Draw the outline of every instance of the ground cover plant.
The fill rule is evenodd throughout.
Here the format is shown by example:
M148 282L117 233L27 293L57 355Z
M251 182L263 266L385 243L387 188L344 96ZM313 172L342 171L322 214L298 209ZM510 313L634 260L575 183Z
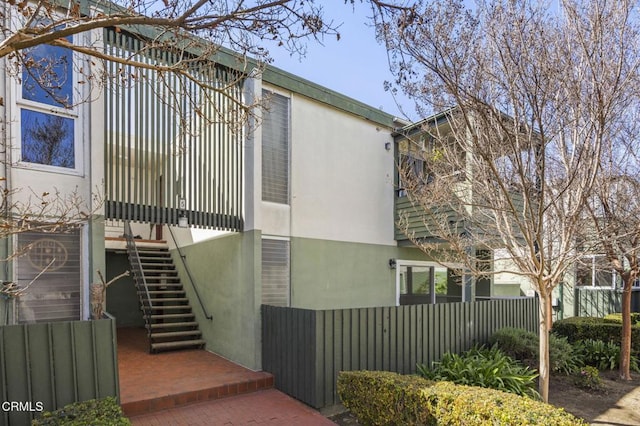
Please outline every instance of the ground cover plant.
M436 381L448 381L458 384L490 388L534 398L540 398L536 389L538 373L507 355L495 345L489 349L483 346L473 348L461 354L445 353L440 362L434 362L431 367L422 364L417 366L418 373L425 378Z
M33 420L32 426L84 426L88 425L97 426L127 426L131 424L129 420L124 416L121 408L114 397L107 397L109 398L91 400L69 404L62 408L51 412L43 412L39 418Z
M600 370L614 370L619 367L621 347L610 341L606 341L590 339L586 339L575 343L577 349L584 364L588 366L592 366ZM633 355L630 359L630 370L640 372L636 358Z

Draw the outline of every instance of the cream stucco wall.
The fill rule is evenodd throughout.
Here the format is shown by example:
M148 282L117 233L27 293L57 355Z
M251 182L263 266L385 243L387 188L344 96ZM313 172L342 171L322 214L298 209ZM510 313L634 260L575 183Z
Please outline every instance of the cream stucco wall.
M254 225L261 228L264 234L372 244L395 245L393 230L393 210L394 206L393 177L394 169L393 150L385 150L385 143L392 143L391 129L302 96L267 86L263 87L290 98L290 206L258 201L261 219ZM254 167L256 171L262 170L258 167L259 159ZM259 139L257 133L254 138L258 147ZM261 188L256 179L256 188Z

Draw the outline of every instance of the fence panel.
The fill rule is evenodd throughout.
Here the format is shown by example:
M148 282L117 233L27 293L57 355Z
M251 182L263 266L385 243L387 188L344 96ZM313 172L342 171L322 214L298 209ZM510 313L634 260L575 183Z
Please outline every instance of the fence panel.
M602 317L611 313L621 312L622 296L622 291L618 289L591 287L575 287L575 316ZM631 305L632 312L640 312L640 288L632 288Z
M416 364L437 361L448 351L459 352L469 349L476 343L486 343L491 334L502 327L516 327L538 332L538 306L537 299L479 301L472 303L459 303L314 311L288 307L262 306L262 357L263 369L274 374L277 388L318 409L340 403L335 390L338 371L363 369L392 371L407 374L416 372Z
M28 425L37 414L40 402L43 409L48 411L60 408L69 403L79 401L110 396L119 397L115 319L103 319L96 321L76 321L0 326L0 372L2 401L22 404L21 410L0 411L0 425Z

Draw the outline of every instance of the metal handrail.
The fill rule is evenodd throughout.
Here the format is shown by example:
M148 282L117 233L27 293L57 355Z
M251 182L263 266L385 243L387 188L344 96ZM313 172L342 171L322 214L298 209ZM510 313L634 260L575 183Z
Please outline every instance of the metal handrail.
M154 308L153 307L150 296L146 281L142 268L137 248L130 225L129 221L125 221L124 228L124 235L126 239L127 252L129 256L129 260L135 277L141 279L146 295L146 300L150 309Z
M193 278L187 263L186 259L186 255L183 254L181 249L177 243L175 236L172 230L171 226L167 226L175 246L181 259L186 272L190 282L194 290L200 305L207 319L211 320L214 318L208 312L203 303L194 279Z

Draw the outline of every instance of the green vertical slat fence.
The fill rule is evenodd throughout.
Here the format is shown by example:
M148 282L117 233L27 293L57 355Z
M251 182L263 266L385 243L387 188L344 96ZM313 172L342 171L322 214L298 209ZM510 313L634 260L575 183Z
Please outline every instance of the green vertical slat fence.
M437 361L448 351L459 352L469 349L476 343L486 343L491 334L502 327L515 327L538 332L538 304L536 299L496 300L479 302L331 310L310 310L262 305L262 362L264 370L275 375L276 388L316 408L322 408L339 403L336 391L336 380L339 370L387 370L407 374L416 372L416 364Z
M622 291L618 289L590 287L585 288L581 287L575 287L575 316L603 317L611 313L621 312L622 296ZM631 307L632 312L640 312L640 288L632 288Z
M111 396L119 398L115 319L104 319L96 321L79 321L0 326L0 377L2 381L0 392L3 401L29 403L35 408L36 403L41 403L46 411L54 410L74 402ZM0 411L0 425L12 426L29 424L38 413L34 411Z

